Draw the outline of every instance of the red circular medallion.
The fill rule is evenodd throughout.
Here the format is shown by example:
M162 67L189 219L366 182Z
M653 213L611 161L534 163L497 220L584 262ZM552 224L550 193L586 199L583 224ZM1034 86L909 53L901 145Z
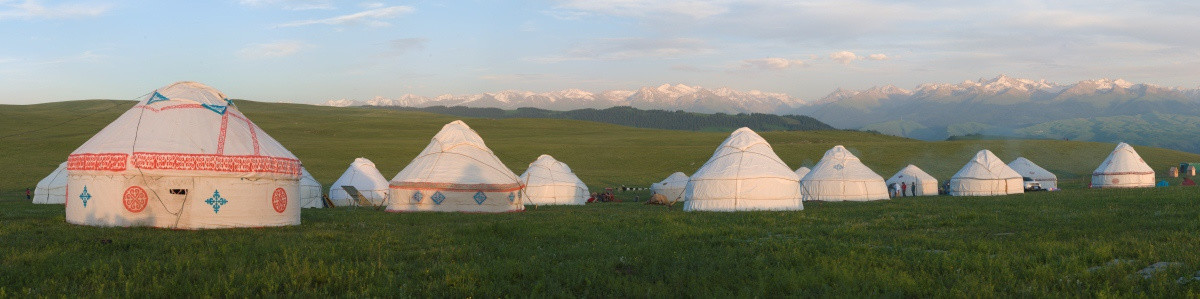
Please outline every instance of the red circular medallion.
M273 193L272 198L272 203L274 210L279 213L283 213L287 208L288 198L285 190L281 188L277 188Z
M1113 180L1112 178L1112 182L1113 184L1117 184L1119 183L1119 179L1115 178Z
M131 186L124 192L123 199L123 204L126 210L134 213L138 213L142 211L147 207L148 201L148 196L146 192L143 188L136 186Z

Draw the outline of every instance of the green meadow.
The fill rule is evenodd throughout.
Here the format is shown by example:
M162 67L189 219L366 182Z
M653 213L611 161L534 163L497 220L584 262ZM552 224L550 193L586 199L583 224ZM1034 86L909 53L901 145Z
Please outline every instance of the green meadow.
M20 106L0 105L0 159L7 168L0 178L0 297L59 296L367 296L512 297L516 296L595 297L939 296L944 297L1051 296L1094 297L1106 296L1200 297L1200 188L1178 186L1127 190L1085 189L1089 175L1116 144L1047 140L977 140L929 142L851 131L761 132L790 167L813 166L832 145L844 144L885 179L907 164L917 165L941 180L947 179L980 149L990 149L1006 162L1021 155L1058 174L1064 191L993 197L923 197L874 202L806 202L803 212L694 213L631 202L568 207L540 207L509 214L387 213L367 208L305 209L301 225L295 227L185 231L145 228L103 228L68 225L60 205L32 205L23 195L73 150L134 103L96 100ZM540 154L549 154L568 164L593 190L618 186L646 187L676 171L695 172L728 134L642 129L579 121L540 119L464 119L518 175ZM332 183L356 156L370 158L389 179L421 151L441 126L457 118L429 113L238 101L239 109L300 158L322 184ZM1137 146L1139 154L1160 174L1180 162L1200 162L1200 154ZM617 193L625 201L647 197L645 192Z

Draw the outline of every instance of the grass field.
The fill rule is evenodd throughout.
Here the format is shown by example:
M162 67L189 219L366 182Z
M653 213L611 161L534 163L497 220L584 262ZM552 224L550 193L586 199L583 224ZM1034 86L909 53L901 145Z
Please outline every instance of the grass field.
M999 197L932 197L861 203L807 203L801 212L693 213L632 203L596 204L579 207L542 207L521 213L499 214L386 213L368 209L307 209L299 227L185 231L142 228L97 228L65 224L61 205L30 205L21 194L54 168L72 150L130 106L133 102L84 101L24 106L0 106L0 158L9 168L0 178L0 296L224 296L305 295L489 297L506 296L702 296L706 297L811 295L870 296L1134 296L1175 297L1200 295L1200 253L1195 246L1200 243L1200 188L1178 187L1129 190L1081 190L1089 174L1115 145L1083 142L1025 140L926 142L855 132L768 132L763 135L791 168L814 164L831 145L844 144L884 177L913 162L940 179L948 178L979 149L988 148L1007 161L1022 155L1058 174L1068 190ZM531 119L492 120L467 119L504 162L518 174L543 152L569 164L591 188L625 185L646 186L677 170L692 173L728 134L639 129L575 121ZM368 157L389 178L401 169L451 117L422 113L241 102L241 110L298 156L319 181L327 184L336 179L354 157ZM1138 146L1139 153L1159 172L1180 161L1200 161L1200 155ZM1160 261L1171 264L1145 276L1138 271Z

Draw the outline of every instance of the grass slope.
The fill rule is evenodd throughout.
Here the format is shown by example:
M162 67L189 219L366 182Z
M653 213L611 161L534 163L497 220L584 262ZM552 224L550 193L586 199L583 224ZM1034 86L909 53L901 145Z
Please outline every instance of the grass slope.
M522 295L581 296L723 296L804 295L977 296L1050 295L1197 296L1200 282L1189 280L1200 268L1199 238L1200 207L1195 204L1196 189L1181 187L1129 190L1077 190L982 198L935 197L864 203L807 203L805 212L694 213L630 203L543 208L512 214L383 213L368 209L304 210L302 226L282 228L181 231L141 228L95 228L65 224L61 205L31 205L19 194L51 171L68 153L134 103L113 101L81 101L0 108L0 157L9 168L0 178L0 297L38 295L144 296L240 296L345 294L363 296L487 296ZM537 119L467 119L505 163L518 174L539 154L548 153L567 163L593 188L618 185L645 186L675 171L694 172L728 134L640 129L576 121ZM451 117L424 113L240 101L240 109L303 160L312 173L326 185L336 179L355 156L372 158L388 178L398 172ZM1091 170L1112 150L1113 144L1044 140L1002 140L925 142L858 132L763 132L789 166L813 165L830 146L843 143L885 178L910 162L945 180L979 149L988 148L1007 161L1022 155L1059 174L1065 188L1081 188ZM1180 161L1199 161L1200 155L1138 146L1139 153L1159 172ZM1144 278L1136 271L1159 261L1180 263Z

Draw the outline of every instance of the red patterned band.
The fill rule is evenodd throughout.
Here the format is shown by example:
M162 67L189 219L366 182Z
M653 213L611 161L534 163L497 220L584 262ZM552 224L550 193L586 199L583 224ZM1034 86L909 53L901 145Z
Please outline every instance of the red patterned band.
M203 154L157 153L135 152L130 160L134 167L149 170L187 170L244 173L272 173L298 176L300 172L300 162L296 159L262 156L234 156ZM87 170L120 171L125 170L125 160L126 154L75 154L68 157L68 170Z
M1110 172L1106 173L1096 172L1092 173L1093 176L1110 175L1154 175L1155 173L1151 171L1152 172Z
M467 184L445 183L419 182L401 182L389 184L389 188L394 189L427 190L465 191L503 192L508 192L520 190L524 187L520 183L502 184Z
M94 154L87 153L83 154L73 154L68 157L68 170L91 170L114 171L124 171L126 168L126 161L128 154L118 153Z

